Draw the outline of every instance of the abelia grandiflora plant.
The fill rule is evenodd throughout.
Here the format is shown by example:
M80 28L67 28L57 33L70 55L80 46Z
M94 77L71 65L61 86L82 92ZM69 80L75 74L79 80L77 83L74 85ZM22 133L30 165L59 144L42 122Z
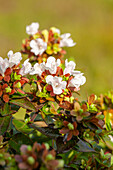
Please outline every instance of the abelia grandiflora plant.
M80 86L84 84L86 81L86 79L80 71L76 71L75 68L76 64L72 61L68 62L67 58L65 61L65 67L64 72L61 66L61 60L59 59L56 60L54 57L50 56L47 60L47 62L40 63L42 64L36 63L32 68L31 65L28 61L28 59L24 62L23 66L20 71L21 74L24 75L28 73L31 75L35 75L37 76L37 80L34 80L35 84L36 82L38 86L38 93L36 95L41 98L45 98L47 101L47 98L50 99L50 96L54 102L56 99L61 104L66 101L72 103L74 98L73 99L72 92L77 92L80 88Z
M71 38L69 33L60 35L60 30L55 28L50 28L50 30L39 31L39 23L32 23L31 25L26 27L26 31L30 37L26 39L23 45L24 47L23 53L28 54L29 58L25 60L21 68L20 62L22 59L20 52L14 54L11 50L8 54L9 60L0 58L0 95L1 99L0 104L1 105L0 112L0 169L30 169L28 170L36 169L59 170L63 168L66 169L77 169L75 170L83 169L87 170L91 169L113 169L113 94L109 93L98 97L94 94L88 97L86 101L80 101L74 97L73 92L78 93L80 86L86 82L86 79L80 71L75 70L76 64L72 61L65 60L65 68L62 67L64 63L61 59L65 52L63 47L68 46L68 47L76 45Z
M62 58L66 52L65 51L63 48L64 47L72 47L76 45L77 44L73 42L72 38L70 38L71 34L70 33L60 34L60 30L54 27L52 27L48 30L44 29L45 30L39 30L39 23L35 23L35 22L30 25L26 27L26 32L29 36L29 38L24 40L23 43L23 48L22 53L27 54L30 59L30 62L32 62L36 63L38 61L40 64L42 61L46 61L47 58L52 55L53 56L56 58Z
M16 93L19 95L24 94L24 90L23 92L22 87L27 81L28 83L28 79L22 76L19 72L20 70L19 65L21 60L22 60L21 54L20 52L16 52L14 55L13 51L9 51L7 55L8 55L9 61L6 57L4 60L1 56L0 59L0 96L2 101L7 103L9 101L10 97Z

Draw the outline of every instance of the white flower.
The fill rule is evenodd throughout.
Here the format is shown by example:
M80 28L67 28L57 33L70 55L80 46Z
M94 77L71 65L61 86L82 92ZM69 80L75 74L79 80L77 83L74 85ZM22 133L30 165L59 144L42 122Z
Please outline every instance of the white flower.
M39 24L40 23L33 22L31 25L27 26L26 27L26 33L29 35L33 35L37 33L38 32Z
M50 30L52 30L53 33L56 33L60 35L60 30L59 29L55 27L51 27Z
M76 45L76 42L75 44L71 38L70 39L71 34L70 33L66 33L64 34L63 34L59 37L61 37L60 44L59 46L62 47L66 46L67 47L71 47Z
M49 70L51 74L55 74L57 70L57 68L60 64L61 63L60 59L57 59L57 61L54 57L50 56L47 60L46 65L46 70Z
M45 69L45 62L44 62L40 64L38 63L35 64L30 73L30 75L38 74L40 77L41 75Z
M84 75L83 77L83 73L77 72L75 72L77 73L73 75L76 76L72 79L71 80L68 85L68 87L76 87L77 89L86 82L86 79Z
M9 62L8 59L5 58L4 60L1 56L0 59L0 73L3 77L6 70L9 66Z
M31 70L32 66L30 62L29 63L29 59L28 59L24 61L24 64L23 64L21 69L19 73L23 76L24 75L28 74Z
M9 59L9 66L11 67L15 65L18 65L22 59L21 54L20 52L16 52L15 55L12 50L10 50L7 55Z
M32 51L35 55L39 55L37 54L41 55L47 48L47 43L45 42L40 38L39 38L35 40L31 40L30 45L31 49L31 53Z
M71 75L75 68L76 64L72 61L68 62L67 58L65 61L65 64L64 75L69 73Z
M62 78L60 77L56 77L58 76L53 77L52 75L48 75L46 78L46 82L52 86L53 90L54 95L55 94L59 94L58 95L62 93L62 90L66 88L67 82L66 81L62 81Z

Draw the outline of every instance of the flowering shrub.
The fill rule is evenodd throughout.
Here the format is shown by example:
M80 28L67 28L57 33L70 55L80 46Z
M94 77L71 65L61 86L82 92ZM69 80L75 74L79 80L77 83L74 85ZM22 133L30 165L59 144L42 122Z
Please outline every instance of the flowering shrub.
M21 170L25 169L32 170L36 169L45 170L81 169L89 170L92 169L113 169L113 100L113 93L111 92L104 95L97 96L93 94L88 97L86 101L79 101L77 97L80 88L86 81L85 75L79 71L75 70L76 64L72 61L68 61L67 59L63 62L62 58L65 53L63 47L65 46L70 47L75 45L75 44L68 33L60 35L60 30L53 27L48 30L39 31L39 23L32 23L31 25L26 27L26 33L31 36L23 42L23 48L22 53L28 54L28 59L21 63L22 57L20 51L14 54L12 50L8 52L8 58L4 59L0 57L0 97L1 95L0 104L1 105L0 112L0 169L10 169ZM23 114L22 119L17 118L17 114Z

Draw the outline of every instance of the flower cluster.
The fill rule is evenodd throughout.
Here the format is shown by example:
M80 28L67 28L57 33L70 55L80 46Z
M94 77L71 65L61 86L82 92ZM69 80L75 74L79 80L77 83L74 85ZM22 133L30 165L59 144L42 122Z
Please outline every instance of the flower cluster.
M77 92L80 88L80 86L84 84L86 81L86 79L80 71L75 71L75 68L76 64L72 61L68 62L67 58L65 61L65 68L63 72L63 69L61 67L61 60L59 59L56 60L54 57L50 56L47 60L47 62L40 63L42 64L37 63L32 67L28 59L25 61L20 71L21 74L24 75L29 73L31 75L36 75L37 77L37 82L38 86L40 84L41 89L39 93L38 94L39 97L55 97L59 100L61 101L60 104L63 101L68 101L69 103L72 99L72 92Z
M32 24L26 27L26 31L29 36L30 36L29 39L24 40L23 44L23 48L22 52L29 55L27 56L30 57L30 61L32 62L38 60L39 63L45 60L50 56L52 55L56 57L57 58L62 58L65 53L65 50L64 52L63 47L71 47L75 45L76 45L70 37L72 35L69 33L61 34L60 36L60 30L54 27L51 27L50 30L39 30L39 23L32 23Z
M4 60L1 56L0 59L0 95L1 99L5 102L8 102L9 101L9 97L15 93L22 94L24 94L24 90L23 92L21 88L27 81L28 83L28 79L23 77L22 76L19 72L20 70L19 65L21 60L22 60L21 54L22 53L18 52L14 54L13 55L13 51L9 51L8 54L9 61L6 57Z
M27 169L31 170L36 169L41 169L41 168L49 170L58 170L59 168L62 169L64 165L64 161L63 160L59 160L55 158L56 156L56 154L54 150L49 150L49 145L46 143L41 145L37 143L34 143L33 147L29 145L22 145L20 149L21 153L21 155L16 155L15 158L18 163L18 166L20 170Z

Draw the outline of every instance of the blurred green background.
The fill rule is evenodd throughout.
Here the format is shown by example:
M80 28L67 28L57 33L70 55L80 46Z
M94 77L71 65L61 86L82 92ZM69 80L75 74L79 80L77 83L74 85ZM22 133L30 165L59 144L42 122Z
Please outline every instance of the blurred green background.
M18 52L21 48L22 39L27 38L27 35L25 30L27 25L31 24L31 22L40 22L40 29L44 29L53 26L55 26L60 29L62 33L70 32L72 35L72 37L77 44L75 47L67 48L66 47L67 53L66 57L69 58L74 59L77 65L77 69L82 71L87 78L87 82L81 89L81 97L85 98L89 95L93 93L97 94L104 93L112 89L113 89L113 0L8 0L0 0L0 54L2 57L6 57L7 52L11 49Z

